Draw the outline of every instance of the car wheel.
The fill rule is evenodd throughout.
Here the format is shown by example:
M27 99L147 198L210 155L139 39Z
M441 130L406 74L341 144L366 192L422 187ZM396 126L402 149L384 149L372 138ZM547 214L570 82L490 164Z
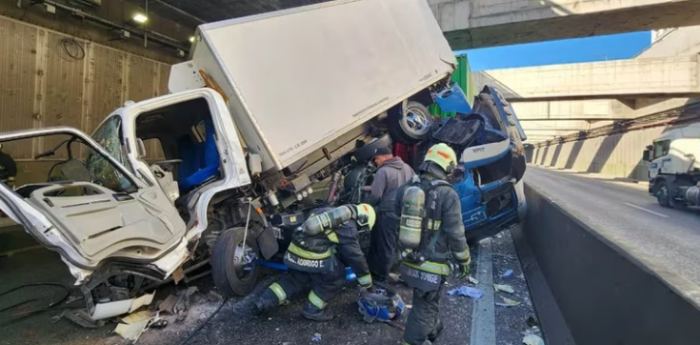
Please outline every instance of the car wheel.
M392 140L390 134L386 134L378 138L374 138L370 141L365 144L361 147L356 149L353 154L358 163L366 163L370 161L374 156L375 151L377 148L384 147L391 149L392 144Z
M243 245L245 233L245 228L239 227L223 231L215 243L211 259L212 273L214 283L221 293L227 297L240 296L244 296L251 292L255 285L258 274L257 256L258 250L256 241L249 231L245 245Z
M671 201L670 199L668 187L666 181L660 181L657 186L655 195L656 195L658 203L663 207L671 208Z
M407 101L405 112L400 105L389 110L388 122L389 131L393 139L403 144L410 145L421 141L425 139L430 135L433 123L432 116L425 105L415 101Z

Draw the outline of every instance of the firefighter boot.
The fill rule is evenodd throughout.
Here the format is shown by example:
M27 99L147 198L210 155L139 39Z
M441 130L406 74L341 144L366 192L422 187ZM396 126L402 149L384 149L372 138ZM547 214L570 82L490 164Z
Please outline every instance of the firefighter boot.
M315 321L324 322L332 320L334 316L329 310L325 309L320 309L308 301L304 306L302 312L302 316L307 319Z

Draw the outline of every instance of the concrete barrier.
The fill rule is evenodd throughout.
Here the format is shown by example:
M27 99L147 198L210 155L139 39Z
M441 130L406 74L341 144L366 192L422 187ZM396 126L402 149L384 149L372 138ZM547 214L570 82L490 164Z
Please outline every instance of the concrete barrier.
M525 192L528 203L528 213L524 228L513 231L518 254L523 262L533 298L548 344L607 345L629 344L642 345L700 344L700 287L690 282L665 268L655 264L642 253L636 253L634 248L625 248L625 243L616 243L605 237L605 229L595 229L579 221L578 210L568 210L559 205L547 193L525 185Z

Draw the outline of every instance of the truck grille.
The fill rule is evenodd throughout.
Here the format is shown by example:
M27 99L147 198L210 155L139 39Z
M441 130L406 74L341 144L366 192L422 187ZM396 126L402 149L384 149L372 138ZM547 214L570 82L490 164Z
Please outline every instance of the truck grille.
M512 190L513 186L513 184L509 182L508 182L491 190L486 191L482 191L482 198L481 202L486 203L495 198L503 194L508 193Z

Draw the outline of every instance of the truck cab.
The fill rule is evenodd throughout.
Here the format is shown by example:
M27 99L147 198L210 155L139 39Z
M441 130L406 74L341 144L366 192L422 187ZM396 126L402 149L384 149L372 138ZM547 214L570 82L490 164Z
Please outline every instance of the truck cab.
M460 158L460 165L454 175L453 184L460 197L463 221L468 240L476 240L490 236L524 220L527 206L522 178L526 167L523 141L527 139L512 108L499 91L487 85L476 98L472 109L463 103L455 102L444 102L438 97L438 102L444 111L456 111L458 116L443 121L440 128L433 134L433 139L451 145ZM453 94L459 91L453 89Z
M649 193L655 196L659 204L664 207L684 208L688 206L700 206L698 184L700 180L700 123L694 123L669 129L653 141L652 145L648 145L643 155L643 160L649 162L648 172L649 182Z

